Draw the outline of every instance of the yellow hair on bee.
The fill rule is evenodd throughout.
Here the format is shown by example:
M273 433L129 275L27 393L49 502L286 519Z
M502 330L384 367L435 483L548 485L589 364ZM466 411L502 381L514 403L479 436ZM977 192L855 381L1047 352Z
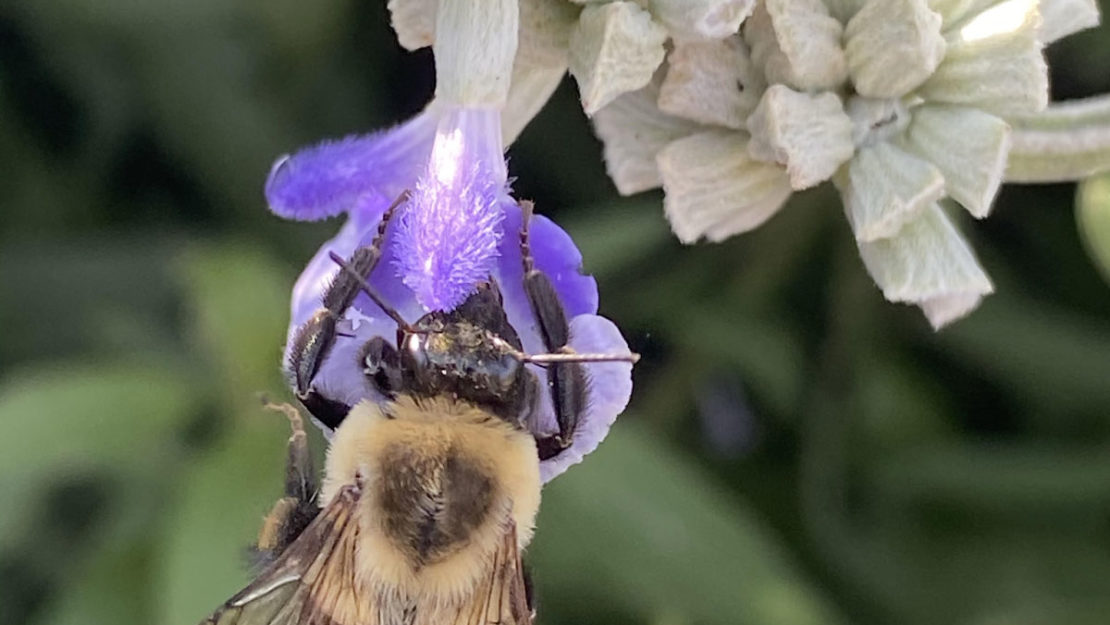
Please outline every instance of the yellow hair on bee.
M345 486L354 484L360 487L357 580L377 595L398 593L428 605L446 605L465 601L495 564L492 559L513 524L522 550L530 540L540 499L540 480L535 442L528 433L477 407L443 398L417 400L404 397L383 406L366 400L353 408L337 430L328 453L321 500L325 506Z

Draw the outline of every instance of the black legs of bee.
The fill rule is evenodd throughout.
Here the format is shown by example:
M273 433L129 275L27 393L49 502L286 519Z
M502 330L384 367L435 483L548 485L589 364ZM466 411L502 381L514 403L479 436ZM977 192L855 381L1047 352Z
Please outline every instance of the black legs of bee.
M288 367L297 397L309 412L328 428L335 429L351 408L345 404L322 397L312 387L312 381L335 343L338 323L347 309L351 306L363 286L346 271L340 271L324 294L322 307L295 332L290 352ZM347 263L356 274L367 278L376 266L382 254L382 245L388 223L396 209L406 198L408 194L402 194L384 213L376 234L370 245L357 248Z
M525 291L548 353L568 352L569 326L562 305L554 288L546 275L535 268L529 245L529 224L533 209L531 202L524 201L520 203L522 211L521 248L524 267L524 283ZM536 439L540 460L545 460L555 456L571 445L575 429L586 406L587 384L583 365L574 362L548 363L547 370L559 432L555 436Z
M303 420L295 407L287 404L271 404L266 401L265 406L270 409L282 412L288 417L292 433L289 440L284 492L285 496L278 500L264 521L255 550L262 564L266 564L279 556L303 531L320 511L316 501L318 486L315 470L309 451Z

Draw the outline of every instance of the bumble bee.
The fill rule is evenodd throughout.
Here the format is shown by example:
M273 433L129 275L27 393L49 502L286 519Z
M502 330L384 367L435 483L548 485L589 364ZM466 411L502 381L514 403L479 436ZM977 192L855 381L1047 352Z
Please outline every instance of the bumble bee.
M567 347L569 329L564 311L548 277L534 267L527 242L531 205L524 202L521 236L525 289L548 353L528 356L506 315L495 281L482 282L455 310L430 312L411 324L381 299L366 280L380 257L386 226L401 198L385 212L373 241L346 260L331 256L342 270L323 296L323 307L294 334L289 366L295 394L315 419L336 429L328 453L322 487L317 489L301 419L295 408L286 406L294 432L290 440L285 494L264 523L257 548L269 559L260 575L202 623L216 625L426 625L531 624L534 616L530 586L520 558L531 537L540 499L539 460L554 457L570 446L586 397L586 375L581 363L618 360L636 362L636 355L579 354ZM360 358L366 380L386 399L382 403L365 400L352 407L320 396L311 384L337 337L337 322L362 291L398 324L396 343L374 336L363 347ZM559 432L549 437L535 437L532 426L543 392L551 392ZM548 369L544 382L525 364L533 362Z

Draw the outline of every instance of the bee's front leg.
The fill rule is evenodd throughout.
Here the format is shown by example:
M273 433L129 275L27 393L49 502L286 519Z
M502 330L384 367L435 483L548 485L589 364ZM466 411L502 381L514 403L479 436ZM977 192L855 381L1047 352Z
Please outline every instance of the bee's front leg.
M303 419L295 407L288 404L272 404L266 401L265 406L270 409L283 412L288 418L292 432L288 442L284 496L276 502L264 520L254 551L263 565L274 560L294 541L319 513L317 498L318 492L318 483L309 448Z
M289 355L288 370L298 399L321 424L334 430L351 409L346 404L323 397L313 388L313 380L336 342L338 324L361 290L361 284L348 271L340 271L324 293L321 308L297 329L293 337ZM358 275L367 280L382 256L386 228L397 208L409 197L406 191L400 195L384 213L376 234L370 245L357 248L346 264Z
M561 303L556 292L547 275L535 268L529 244L529 223L533 210L531 202L521 201L522 213L521 248L522 254L525 292L538 325L547 351L553 353L566 351L569 339L569 325ZM570 446L581 415L585 411L587 396L587 383L584 369L580 363L553 363L547 366L547 379L552 398L559 431L557 435L536 439L540 460L546 460L557 455Z

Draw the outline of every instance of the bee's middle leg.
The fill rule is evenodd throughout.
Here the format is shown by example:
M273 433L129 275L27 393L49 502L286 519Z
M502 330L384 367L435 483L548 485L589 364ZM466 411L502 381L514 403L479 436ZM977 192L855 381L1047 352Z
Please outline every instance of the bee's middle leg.
M283 412L288 418L292 432L288 441L284 495L274 505L264 520L255 549L261 561L268 562L276 558L296 539L318 514L318 482L308 445L304 422L296 408L288 404L267 404L267 408Z

